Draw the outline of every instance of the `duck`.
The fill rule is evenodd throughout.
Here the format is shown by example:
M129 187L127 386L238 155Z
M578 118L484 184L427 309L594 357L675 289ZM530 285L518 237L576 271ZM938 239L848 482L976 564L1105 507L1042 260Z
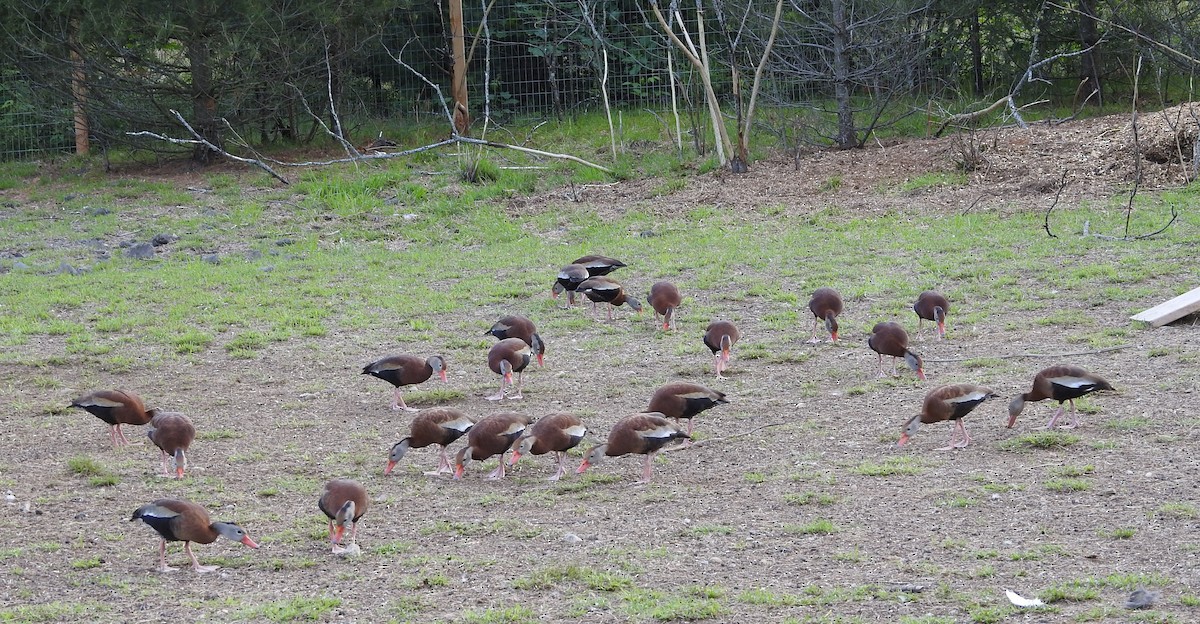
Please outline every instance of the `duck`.
M1064 402L1069 402L1071 423L1062 427L1070 429L1078 426L1078 420L1073 400L1093 392L1103 390L1114 390L1113 386L1103 378L1082 368L1068 365L1059 365L1046 368L1038 372L1034 377L1031 390L1015 397L1009 404L1009 416L1007 428L1013 427L1026 402L1034 402L1050 399L1058 401L1059 407L1045 428L1054 428L1059 419L1064 413Z
M712 352L714 359L714 367L717 379L727 379L722 373L726 370L731 354L731 348L740 338L740 330L730 321L717 320L709 324L703 337L703 342Z
M950 308L947 298L939 292L931 290L926 290L919 294L913 308L919 319L918 330L919 335L923 322L927 320L935 322L935 333L940 341L945 338L945 317Z
M460 480L464 474L466 464L473 460L480 461L499 455L500 459L498 467L488 475L487 479L502 479L505 475L504 455L527 428L532 420L527 416L512 412L503 412L490 415L478 421L467 434L467 445L456 454L454 480Z
M874 325L871 335L868 339L868 346L879 355L879 377L886 377L882 363L882 356L888 355L893 357L893 365L892 376L896 376L896 358L903 357L908 365L917 375L919 379L925 380L925 375L923 371L923 360L919 355L908 349L908 336L903 327L894 322L882 322Z
M626 264L616 259L600 255L585 255L573 261L572 264L585 266L590 276L602 276L607 275L620 268L628 266Z
M184 413L163 411L156 414L150 421L147 435L153 444L160 449L163 475L170 476L167 466L169 460L174 466L175 476L178 480L183 478L187 463L186 458L186 453L195 437L195 428L191 420Z
M590 274L587 268L582 264L572 264L562 267L558 272L555 283L552 287L552 298L556 298L565 291L567 294L567 300L566 307L569 308L574 304L576 291L578 286L589 278Z
M838 339L838 329L837 316L843 312L843 300L840 294L832 288L823 287L815 290L808 303L808 308L814 316L814 321L811 334L808 342L814 344L821 342L821 339L816 336L819 321L824 321L825 326L831 337L830 341L836 343Z
M603 302L608 303L612 306L607 308L608 320L612 321L612 310L625 304L640 313L643 308L641 302L635 297L627 296L621 284L608 277L592 277L577 286L577 292L583 294L595 304Z
M143 425L148 424L156 413L154 409L147 410L141 398L133 392L125 390L98 390L74 399L69 407L81 408L110 425L110 439L113 446L117 447L131 444L121 429L121 425Z
M657 453L665 446L674 440L691 438L679 425L668 420L664 414L657 412L631 414L618 421L609 432L606 442L590 448L576 471L577 474L582 474L589 468L600 463L608 457L614 457L630 454L645 454L645 458L641 479L635 482L639 484L649 483L652 478L652 464Z
M391 447L384 475L389 475L397 464L405 455L410 448L423 448L435 444L439 446L439 459L437 469L431 472L425 472L425 476L437 476L441 474L454 472L447 454L447 447L469 431L475 423L474 419L458 409L446 407L423 409L415 416L410 424L410 433Z
M951 450L968 446L971 441L962 420L969 413L984 402L999 395L987 387L964 383L960 384L944 385L929 391L925 396L921 412L904 423L898 446L902 446L914 435L921 424L928 424L950 420L955 423L948 446L937 450Z
M545 343L537 332L536 327L532 321L526 317L519 315L507 315L499 319L485 334L489 334L501 340L508 338L518 338L530 345L539 365L544 366Z
M648 302L655 312L656 323L661 314L663 325L663 331L670 331L674 325L675 317L675 312L682 300L682 296L679 290L673 283L666 281L660 281L653 284L649 292Z
M402 390L404 386L420 384L428 380L436 372L444 384L447 380L447 365L444 356L434 355L423 360L417 356L402 354L384 357L365 366L362 373L370 375L391 383L395 387L391 409L414 412L418 409L407 406L403 399Z
M681 419L688 419L687 438L693 433L693 417L702 412L718 405L727 403L726 394L701 385L689 382L672 382L662 386L653 393L646 412L659 413L666 417L675 419L677 424Z
M332 552L336 554L353 550L360 518L366 513L369 507L369 498L365 487L356 481L339 478L327 482L318 501L318 507L328 518L329 539L332 545ZM350 547L343 547L344 534L347 523L350 527Z
M555 482L567 473L565 462L567 452L579 444L588 431L579 417L570 413L561 412L550 414L539 419L526 429L513 445L513 452L509 461L510 467L516 464L524 454L542 455L553 451L557 461L557 471L548 479Z
M488 365L491 370L501 376L501 384L497 393L484 397L488 400L502 400L505 396L507 389L515 386L515 393L507 398L515 400L523 398L522 391L522 373L531 361L532 355L531 347L525 342L518 338L507 338L498 342L488 352ZM513 373L517 373L517 380L514 385L513 378Z
M135 510L130 521L140 520L154 529L161 536L160 553L160 571L167 572L176 570L166 564L165 550L168 541L183 541L185 550L191 559L193 570L198 573L206 573L218 569L218 566L201 566L191 548L191 543L210 544L220 536L255 549L259 547L239 525L226 522L213 522L205 509L201 506L186 500L165 498L156 500Z

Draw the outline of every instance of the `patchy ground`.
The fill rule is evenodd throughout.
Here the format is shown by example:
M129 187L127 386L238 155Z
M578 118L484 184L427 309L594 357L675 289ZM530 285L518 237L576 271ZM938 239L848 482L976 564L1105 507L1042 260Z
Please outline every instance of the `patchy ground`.
M549 344L547 367L526 374L526 400L502 406L535 415L576 410L598 436L623 415L643 408L652 388L674 378L706 383L728 393L731 402L696 419L703 445L664 454L651 485L634 486L640 458L612 459L589 474L549 485L549 458L527 457L507 481L482 479L493 463L472 466L463 482L421 476L436 463L432 449L413 450L391 477L381 476L387 448L404 433L409 416L388 410L389 386L358 371L404 331L395 327L332 330L324 337L268 345L255 360L232 359L218 348L183 358L155 353L121 373L85 366L55 334L9 349L50 365L5 365L7 408L0 477L13 496L0 505L0 621L182 621L509 622L540 621L901 622L1196 621L1200 597L1195 396L1200 389L1199 340L1191 322L1151 331L1128 331L1129 304L1091 297L1070 307L1098 332L1113 330L1120 348L1106 351L1066 339L1060 327L1038 322L1054 310L1022 309L961 323L970 301L951 313L947 342L916 337L931 380L879 380L861 330L871 301L848 301L841 344L805 345L808 325L780 329L766 320L784 304L766 297L743 297L718 285L708 294L746 333L726 381L712 380L710 359L695 348L704 321L683 311L679 332L663 336L649 318L585 324L544 298L523 302ZM984 160L966 183L896 190L906 180L953 169L961 144L946 138L756 164L749 176L699 175L682 188L664 188L658 180L577 189L581 203L603 216L635 207L672 220L700 205L741 210L760 222L835 206L851 215L1045 209L1066 170L1063 204L1107 200L1133 183L1129 120L1110 118L979 134ZM200 432L184 482L161 479L152 446L111 450L103 423L81 412L56 409L90 388L125 387L193 417ZM239 521L263 547L255 553L226 541L195 548L203 561L224 566L211 575L155 573L157 538L148 526L126 522L136 506L161 496L184 496L208 506L216 519ZM1039 368L1064 360L1104 374L1119 390L1083 400L1082 428L1037 448L1021 441L1049 418L1052 404L1030 404L1014 430L1004 429L1004 407ZM899 427L933 385L970 380L991 385L1002 395L967 419L975 443L958 452L938 452L950 427L925 426L908 447L896 448ZM360 529L361 558L330 555L316 501L322 482L337 475L358 478L376 498ZM448 387L463 394L449 403L479 416L502 408L483 399L495 379L459 357ZM467 337L459 351L487 348L477 336L506 309L494 304L436 322ZM115 485L95 487L66 468L68 458L91 456L119 477ZM559 191L508 202L515 217L548 211L567 201ZM1144 188L1178 186L1180 164L1146 162ZM1004 597L1004 589L1052 601L1051 611L1018 612ZM1151 614L1122 608L1130 591L1143 586L1159 595ZM1187 229L1169 243L1194 256L1198 233ZM404 350L425 355L444 345L415 341ZM420 406L439 387L431 382L410 396ZM201 179L179 174L168 181L185 188ZM173 545L170 562L184 566L185 555Z

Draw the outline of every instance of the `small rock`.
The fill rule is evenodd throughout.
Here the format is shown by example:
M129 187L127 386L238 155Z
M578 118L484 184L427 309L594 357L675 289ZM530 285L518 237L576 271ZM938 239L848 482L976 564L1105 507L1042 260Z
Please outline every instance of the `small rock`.
M1157 593L1142 588L1138 588L1132 592L1125 604L1125 608L1133 610L1150 608L1154 604L1158 597Z
M151 240L151 244L156 247L166 245L179 239L179 237L175 235L167 233L161 233L155 235Z
M11 490L6 490L4 494L4 499L6 503L11 504L15 503L17 499Z
M574 533L567 532L563 537L563 541L564 541L570 544L575 544L579 543L584 540Z
M25 270L30 269L30 266L18 260L13 263L12 268L14 270Z
M214 253L212 254L205 254L201 256L202 260L211 264L220 264L221 260L220 259L219 254Z
M362 555L361 547L355 543L343 548L336 553L337 554L342 557L357 557Z
M86 512L80 512L76 514L75 513L74 519L77 520L83 520L87 518L88 516Z
M408 220L410 221L419 218L419 215L414 213L407 213L402 215L403 220Z
M152 244L143 242L132 245L126 249L125 254L128 257L136 259L150 259L155 257L155 249Z
M638 237L643 238L650 238L658 236L656 232L648 230L639 232Z
M272 265L265 265L260 268L260 271L265 272L271 272L276 268Z
M289 246L295 243L295 241L291 239L280 239L275 242L275 246L282 247Z
M254 249L252 249L245 252L245 257L247 261L252 261L260 259L263 255L261 251Z
M83 271L74 267L67 262L62 261L56 271L57 274L63 274L78 275L84 272Z
M83 209L85 215L92 216L102 216L111 214L111 210L107 207L103 206L84 206Z

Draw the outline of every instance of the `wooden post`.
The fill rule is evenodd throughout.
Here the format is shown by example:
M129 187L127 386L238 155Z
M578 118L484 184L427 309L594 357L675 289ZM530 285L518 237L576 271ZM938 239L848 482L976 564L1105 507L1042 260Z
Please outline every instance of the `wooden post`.
M72 67L72 91L74 122L74 131L76 150L76 155L87 155L91 149L89 140L90 130L84 105L87 96L86 83L86 77L83 59L79 52L79 39L78 35L80 27L78 19L72 19L70 24L69 51Z
M470 123L466 74L465 42L462 0L449 0L453 61L452 84L452 98L454 102L454 126L459 135L466 135L469 130Z

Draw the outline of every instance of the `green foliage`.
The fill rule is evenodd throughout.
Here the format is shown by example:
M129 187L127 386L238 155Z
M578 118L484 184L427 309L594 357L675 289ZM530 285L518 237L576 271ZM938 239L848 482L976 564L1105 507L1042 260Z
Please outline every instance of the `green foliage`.
M275 622L314 621L322 620L330 612L343 604L341 599L327 596L299 596L292 598L272 602L246 610L241 615L243 619L251 620L260 619Z

